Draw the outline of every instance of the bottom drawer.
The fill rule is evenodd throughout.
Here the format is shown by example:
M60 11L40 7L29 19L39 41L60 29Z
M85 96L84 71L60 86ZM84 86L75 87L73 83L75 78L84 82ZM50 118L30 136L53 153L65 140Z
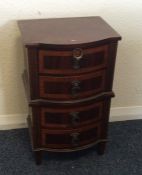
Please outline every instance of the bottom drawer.
M96 125L89 126L89 128L86 127L78 129L70 130L57 130L51 131L53 130L42 129L41 131L42 143L41 143L43 147L46 147L54 149L62 149L66 148L71 149L69 148L79 147L96 141L100 138L101 124L99 123L94 124Z

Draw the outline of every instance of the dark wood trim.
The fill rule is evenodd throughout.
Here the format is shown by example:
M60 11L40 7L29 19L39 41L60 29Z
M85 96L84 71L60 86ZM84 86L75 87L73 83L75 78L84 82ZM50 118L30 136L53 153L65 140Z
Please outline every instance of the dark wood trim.
M40 147L39 148L34 150L35 151L42 151L40 150L44 151L59 152L72 152L81 150L89 148L98 144L99 143L104 142L108 142L108 139L105 139L101 140L103 139L98 139L98 140L94 142L80 147L68 149L54 149L50 148Z
M105 151L106 146L106 142L99 142L97 145L97 152L99 155L103 155Z
M28 58L28 64L29 68L28 66L29 77L30 89L30 93L31 99L36 99L34 98L38 97L38 92L39 94L38 89L38 49L35 47L33 47L27 50Z
M112 90L113 82L114 75L115 65L116 58L117 48L117 42L112 42L114 43L110 43L109 45L109 49L108 64L107 76L107 80L106 80L108 85L107 86L107 90L110 91Z
M37 148L40 147L41 143L40 138L40 127L39 122L40 124L39 112L38 108L32 108L32 117L31 115L32 119L32 125L33 139L34 142L32 143L34 143L33 146L35 150Z
M56 129L52 130L47 128L41 128L43 131L51 134L66 134L64 133L69 134L75 132L81 132L85 131L89 129L91 129L95 127L99 127L100 129L101 124L100 120L99 122L91 123L90 125L86 125L78 128L74 128L70 129L71 128L64 130ZM99 134L100 136L100 133Z
M103 98L114 97L114 93L111 91L109 92L104 92L97 95L93 96L83 99L67 101L61 101L49 100L41 99L31 100L29 101L29 105L31 106L38 105L36 106L41 105L45 105L47 104L48 106L48 103L57 104L74 104L81 103L93 100L95 100Z
M59 50L63 50L68 49L66 50L71 50L75 47L79 47L83 48L90 47L96 47L101 45L108 44L114 42L118 42L116 41L121 40L121 37L116 37L118 38L110 38L95 42L85 43L76 44L68 45L60 45L52 44L36 43L30 44L26 43L25 46L26 47L28 48L37 47L41 49L48 49L55 50L53 49Z
M32 124L31 119L29 114L27 117L27 121L29 132L29 133L31 140L30 139L31 143L32 149L35 149L34 144L34 139L33 138L34 136L33 131L34 133L32 126Z
M109 98L105 99L105 104L103 109L103 113L102 128L101 135L101 139L106 139L107 138L108 130L108 124L109 120L110 108L111 100L112 99Z
M35 158L36 162L36 165L40 165L42 162L43 151L41 150L39 151L34 151Z

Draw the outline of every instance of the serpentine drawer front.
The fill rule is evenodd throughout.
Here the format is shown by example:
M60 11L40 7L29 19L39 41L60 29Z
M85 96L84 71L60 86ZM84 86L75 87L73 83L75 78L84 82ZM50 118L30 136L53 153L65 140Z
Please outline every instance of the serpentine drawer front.
M100 134L100 123L96 123L95 125L91 126L88 128L83 128L65 131L63 130L55 130L54 132L51 130L43 129L41 130L42 138L42 142L41 144L45 147L47 147L51 149L61 149L70 148L68 149L80 147L88 144L92 142L94 142L99 138Z
M42 159L42 155L45 151L66 152L81 150L96 145L97 154L103 154L105 150L105 146L107 141L107 135L111 97L115 97L112 90L115 61L118 40L122 37L114 30L100 17L79 17L77 18L38 19L30 20L22 20L18 22L22 35L23 43L25 47L25 69L23 75L24 84L28 99L29 108L28 123L31 139L32 146L35 156L36 163L40 164Z
M79 128L85 125L91 124L102 119L104 108L105 110L105 104L104 100L96 102L95 103L93 102L90 104L81 105L78 107L71 105L67 106L69 107L64 106L56 108L56 109L53 107L40 107L38 108L39 112L39 115L41 123L41 128L52 129L70 129Z
M90 48L85 49L79 48L74 48L70 51L60 51L42 50L39 51L39 71L40 73L55 74L74 74L83 73L96 70L107 66L107 63L108 45L103 45L105 46Z
M105 72L104 70L98 72L84 75L72 76L68 77L43 76L39 76L39 86L40 98L44 98L62 100L69 100L75 98L82 98L87 97L91 95L93 95L99 92L105 91L105 85L106 87L105 80Z

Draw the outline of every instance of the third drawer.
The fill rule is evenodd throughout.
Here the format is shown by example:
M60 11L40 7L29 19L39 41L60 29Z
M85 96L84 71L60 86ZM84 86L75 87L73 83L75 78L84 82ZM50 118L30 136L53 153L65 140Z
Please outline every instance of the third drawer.
M91 124L94 122L101 120L104 114L105 105L105 101L102 100L94 103L83 105L78 106L74 106L58 107L57 108L42 106L38 108L38 114L40 118L40 122L41 128L56 129L70 129L79 128L86 125Z

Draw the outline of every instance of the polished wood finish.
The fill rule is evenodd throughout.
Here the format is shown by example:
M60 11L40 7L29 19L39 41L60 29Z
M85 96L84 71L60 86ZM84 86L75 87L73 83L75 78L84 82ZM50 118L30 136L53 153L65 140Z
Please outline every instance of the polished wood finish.
M54 99L59 100L67 100L79 98L83 98L96 94L96 93L105 91L105 71L100 71L96 73L87 74L82 76L82 75L66 77L44 76L39 76L39 94L40 98Z
M40 73L55 74L60 75L58 74L64 75L69 74L73 75L73 74L77 75L78 74L89 72L103 68L107 66L107 61L108 61L107 57L108 49L108 45L105 45L100 47L88 48L82 49L82 57L78 60L75 59L73 55L75 48L74 48L70 51L71 50L61 51L63 50L59 51L45 50L40 50L39 53L39 71ZM64 67L62 66L63 64L64 66Z
M101 17L82 17L80 18L43 19L33 20L24 20L18 22L22 33L23 41L25 48L25 55L26 68L23 74L23 79L29 105L29 111L28 122L31 138L33 150L35 153L36 164L40 164L41 163L43 151L67 152L80 150L88 148L94 145L97 145L97 151L99 155L104 153L107 140L107 134L111 99L114 95L112 90L115 62L117 47L117 43L121 38Z
M101 130L100 125L100 123L95 123L95 124L85 127L80 127L79 129L63 130L54 130L42 129L41 131L42 135L41 138L41 143L43 147L46 147L54 149L64 149L71 148L69 149L76 147L80 147L88 144L92 142L94 142L99 138Z
M43 44L54 45L71 45L85 43L89 43L93 42L94 43L102 41L100 40L112 41L116 41L122 38L121 37L116 31L115 31L100 17L79 17L77 18L61 18L47 19L43 19L23 20L18 22L21 30L24 44L27 45Z
M69 129L82 127L82 126L94 123L95 122L102 119L102 114L105 103L102 101L100 102L99 102L83 106L80 105L79 107L71 107L65 108L61 107L56 109L56 110L53 108L42 107L38 110L40 110L41 122L41 127L45 128L56 129Z

